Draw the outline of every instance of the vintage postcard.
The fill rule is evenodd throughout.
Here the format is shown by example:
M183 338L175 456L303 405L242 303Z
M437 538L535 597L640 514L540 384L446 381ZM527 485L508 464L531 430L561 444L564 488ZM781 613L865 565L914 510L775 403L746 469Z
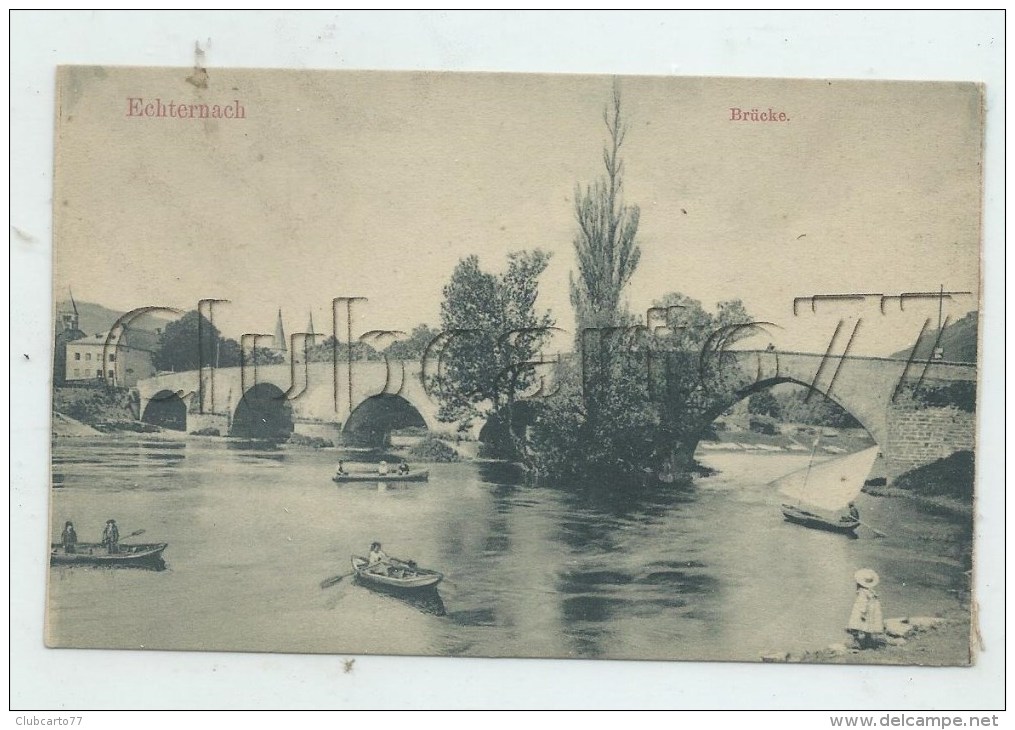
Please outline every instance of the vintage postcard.
M54 208L53 439L46 643L49 647L455 656L963 665L971 663L974 483L981 230L982 88L970 83L89 67L58 69Z

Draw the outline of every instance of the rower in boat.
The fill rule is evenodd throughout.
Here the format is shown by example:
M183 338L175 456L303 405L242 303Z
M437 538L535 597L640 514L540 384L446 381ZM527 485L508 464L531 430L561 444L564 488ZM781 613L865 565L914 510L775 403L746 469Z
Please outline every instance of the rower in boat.
M381 543L377 542L373 542L370 547L368 558L367 570L386 576L390 575L391 565L389 556L382 549Z

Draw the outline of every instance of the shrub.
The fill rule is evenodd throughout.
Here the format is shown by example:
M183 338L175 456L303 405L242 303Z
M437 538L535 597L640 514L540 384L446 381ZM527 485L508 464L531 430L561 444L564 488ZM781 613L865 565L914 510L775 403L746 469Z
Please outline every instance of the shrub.
M974 382L957 381L938 385L924 385L911 391L911 395L914 400L925 405L935 407L954 407L965 412L974 413L976 406L976 386Z
M138 421L126 420L107 420L94 423L93 427L100 431L107 433L111 432L120 431L139 433L156 433L162 430L158 426Z
M221 433L219 429L214 427L205 427L191 432L191 435L204 436L221 436Z
M774 419L768 416L760 415L752 415L750 418L750 430L754 432L769 435L778 435L780 432L778 424Z
M409 454L417 460L441 463L447 463L456 462L460 460L458 452L443 441L431 435L427 435L424 439L412 446L409 450Z
M895 486L910 490L918 494L935 496L939 495L954 497L972 503L974 476L974 457L972 451L959 451L954 454L909 471L896 479Z
M291 445L318 449L334 447L334 442L328 439L322 437L305 435L293 432L286 442Z

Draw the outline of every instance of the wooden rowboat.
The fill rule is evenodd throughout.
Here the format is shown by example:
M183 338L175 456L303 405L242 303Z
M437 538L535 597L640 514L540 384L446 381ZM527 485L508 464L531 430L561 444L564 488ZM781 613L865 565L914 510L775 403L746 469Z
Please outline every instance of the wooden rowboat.
M109 554L106 545L99 543L75 543L75 552L66 552L62 543L52 543L51 548L50 561L51 565L86 565L110 567L133 567L160 570L166 568L162 555L168 543L144 544L120 544L116 553Z
M374 472L358 472L339 474L335 474L332 480L338 483L367 482L377 483L406 482L424 482L428 481L429 475L429 470L413 470L405 474L400 474L393 472L385 475L381 475Z
M782 511L785 519L790 522L813 528L842 533L852 533L860 526L860 520L849 513L827 513L812 508L806 509L800 506L782 504Z
M365 583L378 587L397 592L417 591L435 586L443 579L443 575L439 572L418 567L414 563L391 558L388 566L388 575L378 572L378 566L368 569L368 560L361 556L352 556L351 563L358 579Z

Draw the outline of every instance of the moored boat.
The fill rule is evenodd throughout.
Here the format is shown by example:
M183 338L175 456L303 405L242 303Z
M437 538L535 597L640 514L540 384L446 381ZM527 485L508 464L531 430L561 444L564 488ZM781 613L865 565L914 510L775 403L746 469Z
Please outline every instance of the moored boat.
M849 512L841 513L831 513L820 511L813 507L809 508L787 504L782 504L782 511L786 520L803 526L843 533L851 533L859 527L861 521Z
M109 553L105 543L75 543L75 552L67 552L61 543L52 543L51 548L50 561L51 565L86 565L110 567L134 567L158 570L166 568L162 555L168 543L140 544L119 544L117 553Z
M386 483L393 482L426 482L429 478L429 470L410 470L408 473L400 474L394 472L383 475L373 472L362 472L336 473L332 480L337 483L370 482L375 483L382 482Z
M782 478L774 482L783 497L782 512L786 520L803 526L843 533L853 533L861 524L860 516L853 502L861 490L879 452L879 447L875 446L865 450L815 465L811 464L805 469Z
M368 567L368 560L361 556L353 555L351 559L353 569L358 579L372 585L399 592L414 591L429 588L437 585L444 578L443 574L432 570L421 568L413 562L390 558L387 564L387 574L379 571L378 566Z

